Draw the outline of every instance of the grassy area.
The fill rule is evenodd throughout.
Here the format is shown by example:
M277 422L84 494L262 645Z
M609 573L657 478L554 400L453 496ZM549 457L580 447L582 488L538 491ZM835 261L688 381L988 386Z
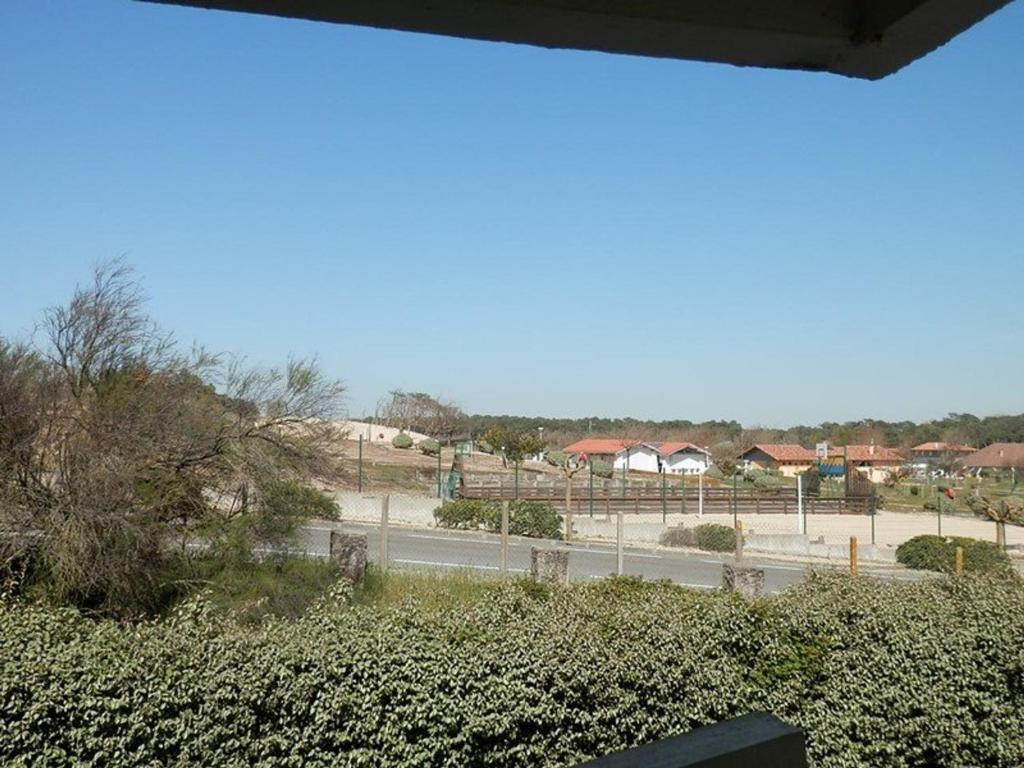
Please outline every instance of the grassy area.
M467 608L483 600L490 590L502 582L497 578L489 578L471 570L437 571L402 571L390 570L384 573L372 565L367 570L364 580L354 589L353 601L359 605L396 606L409 601L415 601L420 608L435 612Z
M210 558L199 558L177 563L165 577L168 584L176 587L175 594L184 595L202 591L215 606L227 613L233 614L244 623L258 623L267 617L297 618L339 578L339 569L333 561L293 556L238 563L228 563Z

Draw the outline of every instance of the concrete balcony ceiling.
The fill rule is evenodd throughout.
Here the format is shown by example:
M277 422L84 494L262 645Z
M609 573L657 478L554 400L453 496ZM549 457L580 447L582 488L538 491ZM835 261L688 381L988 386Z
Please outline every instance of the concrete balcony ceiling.
M882 78L936 49L1010 0L144 0L154 2L210 8L542 46L727 63L737 65L821 71L868 79Z

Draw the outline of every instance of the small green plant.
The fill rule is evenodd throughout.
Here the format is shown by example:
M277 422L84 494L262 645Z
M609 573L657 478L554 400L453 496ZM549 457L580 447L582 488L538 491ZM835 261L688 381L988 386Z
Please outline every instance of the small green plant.
M431 439L421 440L417 447L422 453L429 456L438 456L440 453L440 444L435 440Z
M445 502L434 510L434 516L437 527L463 529L477 529L482 525L489 524L498 512L494 505L480 499L459 499Z
M401 449L408 449L412 447L414 442L412 438L407 434L403 433L399 433L391 440L393 447Z
M730 552L736 550L736 531L732 527L711 523L707 523L696 526L694 530L696 545L700 550L719 552Z
M724 552L734 551L736 547L736 531L728 526L710 523L705 523L692 528L678 527L668 529L662 535L659 541L663 546L676 547L695 547L705 551Z
M935 535L921 535L906 541L897 548L897 561L908 567L917 570L929 570L949 573L953 572L955 565L955 553L957 546L963 549L964 571L984 573L1011 573L1012 569L1009 557L996 543L963 537L942 537Z
M909 488L910 495L915 496L920 496L920 486L916 485L911 485Z
M595 476L607 479L612 479L614 472L614 466L610 463L598 460L591 461L591 470Z

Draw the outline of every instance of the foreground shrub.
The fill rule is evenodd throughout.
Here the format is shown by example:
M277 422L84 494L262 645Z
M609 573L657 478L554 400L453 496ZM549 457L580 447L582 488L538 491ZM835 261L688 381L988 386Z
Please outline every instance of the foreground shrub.
M399 433L391 440L393 447L401 449L410 449L413 445L413 439L408 435L404 433Z
M724 593L702 593L625 578L555 590L508 583L461 592L458 599L429 601L410 592L391 605L353 605L346 586L297 621L273 619L243 627L199 600L183 606L172 618L135 624L89 620L74 611L8 603L0 605L0 765L265 765L421 765L564 766L751 711L769 711L806 731L811 768L909 768L913 766L980 766L1007 768L1024 764L1024 692L1021 685L1024 588L1015 580L969 576L901 584L835 577L815 579L778 597L750 603Z
M930 570L951 573L955 566L955 551L958 546L963 549L964 570L983 573L1011 573L1012 568L1009 558L1005 551L995 543L986 541L963 537L940 537L936 535L921 535L906 541L897 548L897 560L908 567L920 570Z
M422 453L429 456L438 456L440 453L440 445L436 440L430 439L421 440L417 447Z

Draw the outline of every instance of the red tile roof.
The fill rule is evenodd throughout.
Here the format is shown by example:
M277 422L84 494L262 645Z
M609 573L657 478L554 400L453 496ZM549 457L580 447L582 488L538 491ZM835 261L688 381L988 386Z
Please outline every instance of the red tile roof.
M646 443L654 448L663 456L669 456L687 450L702 453L707 453L704 449L691 442L685 441L668 441L657 443Z
M964 459L964 466L979 468L1024 468L1024 443L995 443L977 451Z
M586 438L577 441L565 447L563 451L567 453L606 454L614 454L632 445L635 445L640 441L611 438Z
M899 464L903 462L903 457L896 449L875 445L849 445L845 447L847 460L851 462L886 464ZM834 459L844 457L844 447L831 447L829 451L829 457Z
M760 450L776 461L805 461L809 463L815 461L816 455L814 451L795 444L758 444L744 452L743 456L755 450Z
M943 442L925 442L912 448L912 452L955 452L966 453L978 450L972 446L960 444Z

